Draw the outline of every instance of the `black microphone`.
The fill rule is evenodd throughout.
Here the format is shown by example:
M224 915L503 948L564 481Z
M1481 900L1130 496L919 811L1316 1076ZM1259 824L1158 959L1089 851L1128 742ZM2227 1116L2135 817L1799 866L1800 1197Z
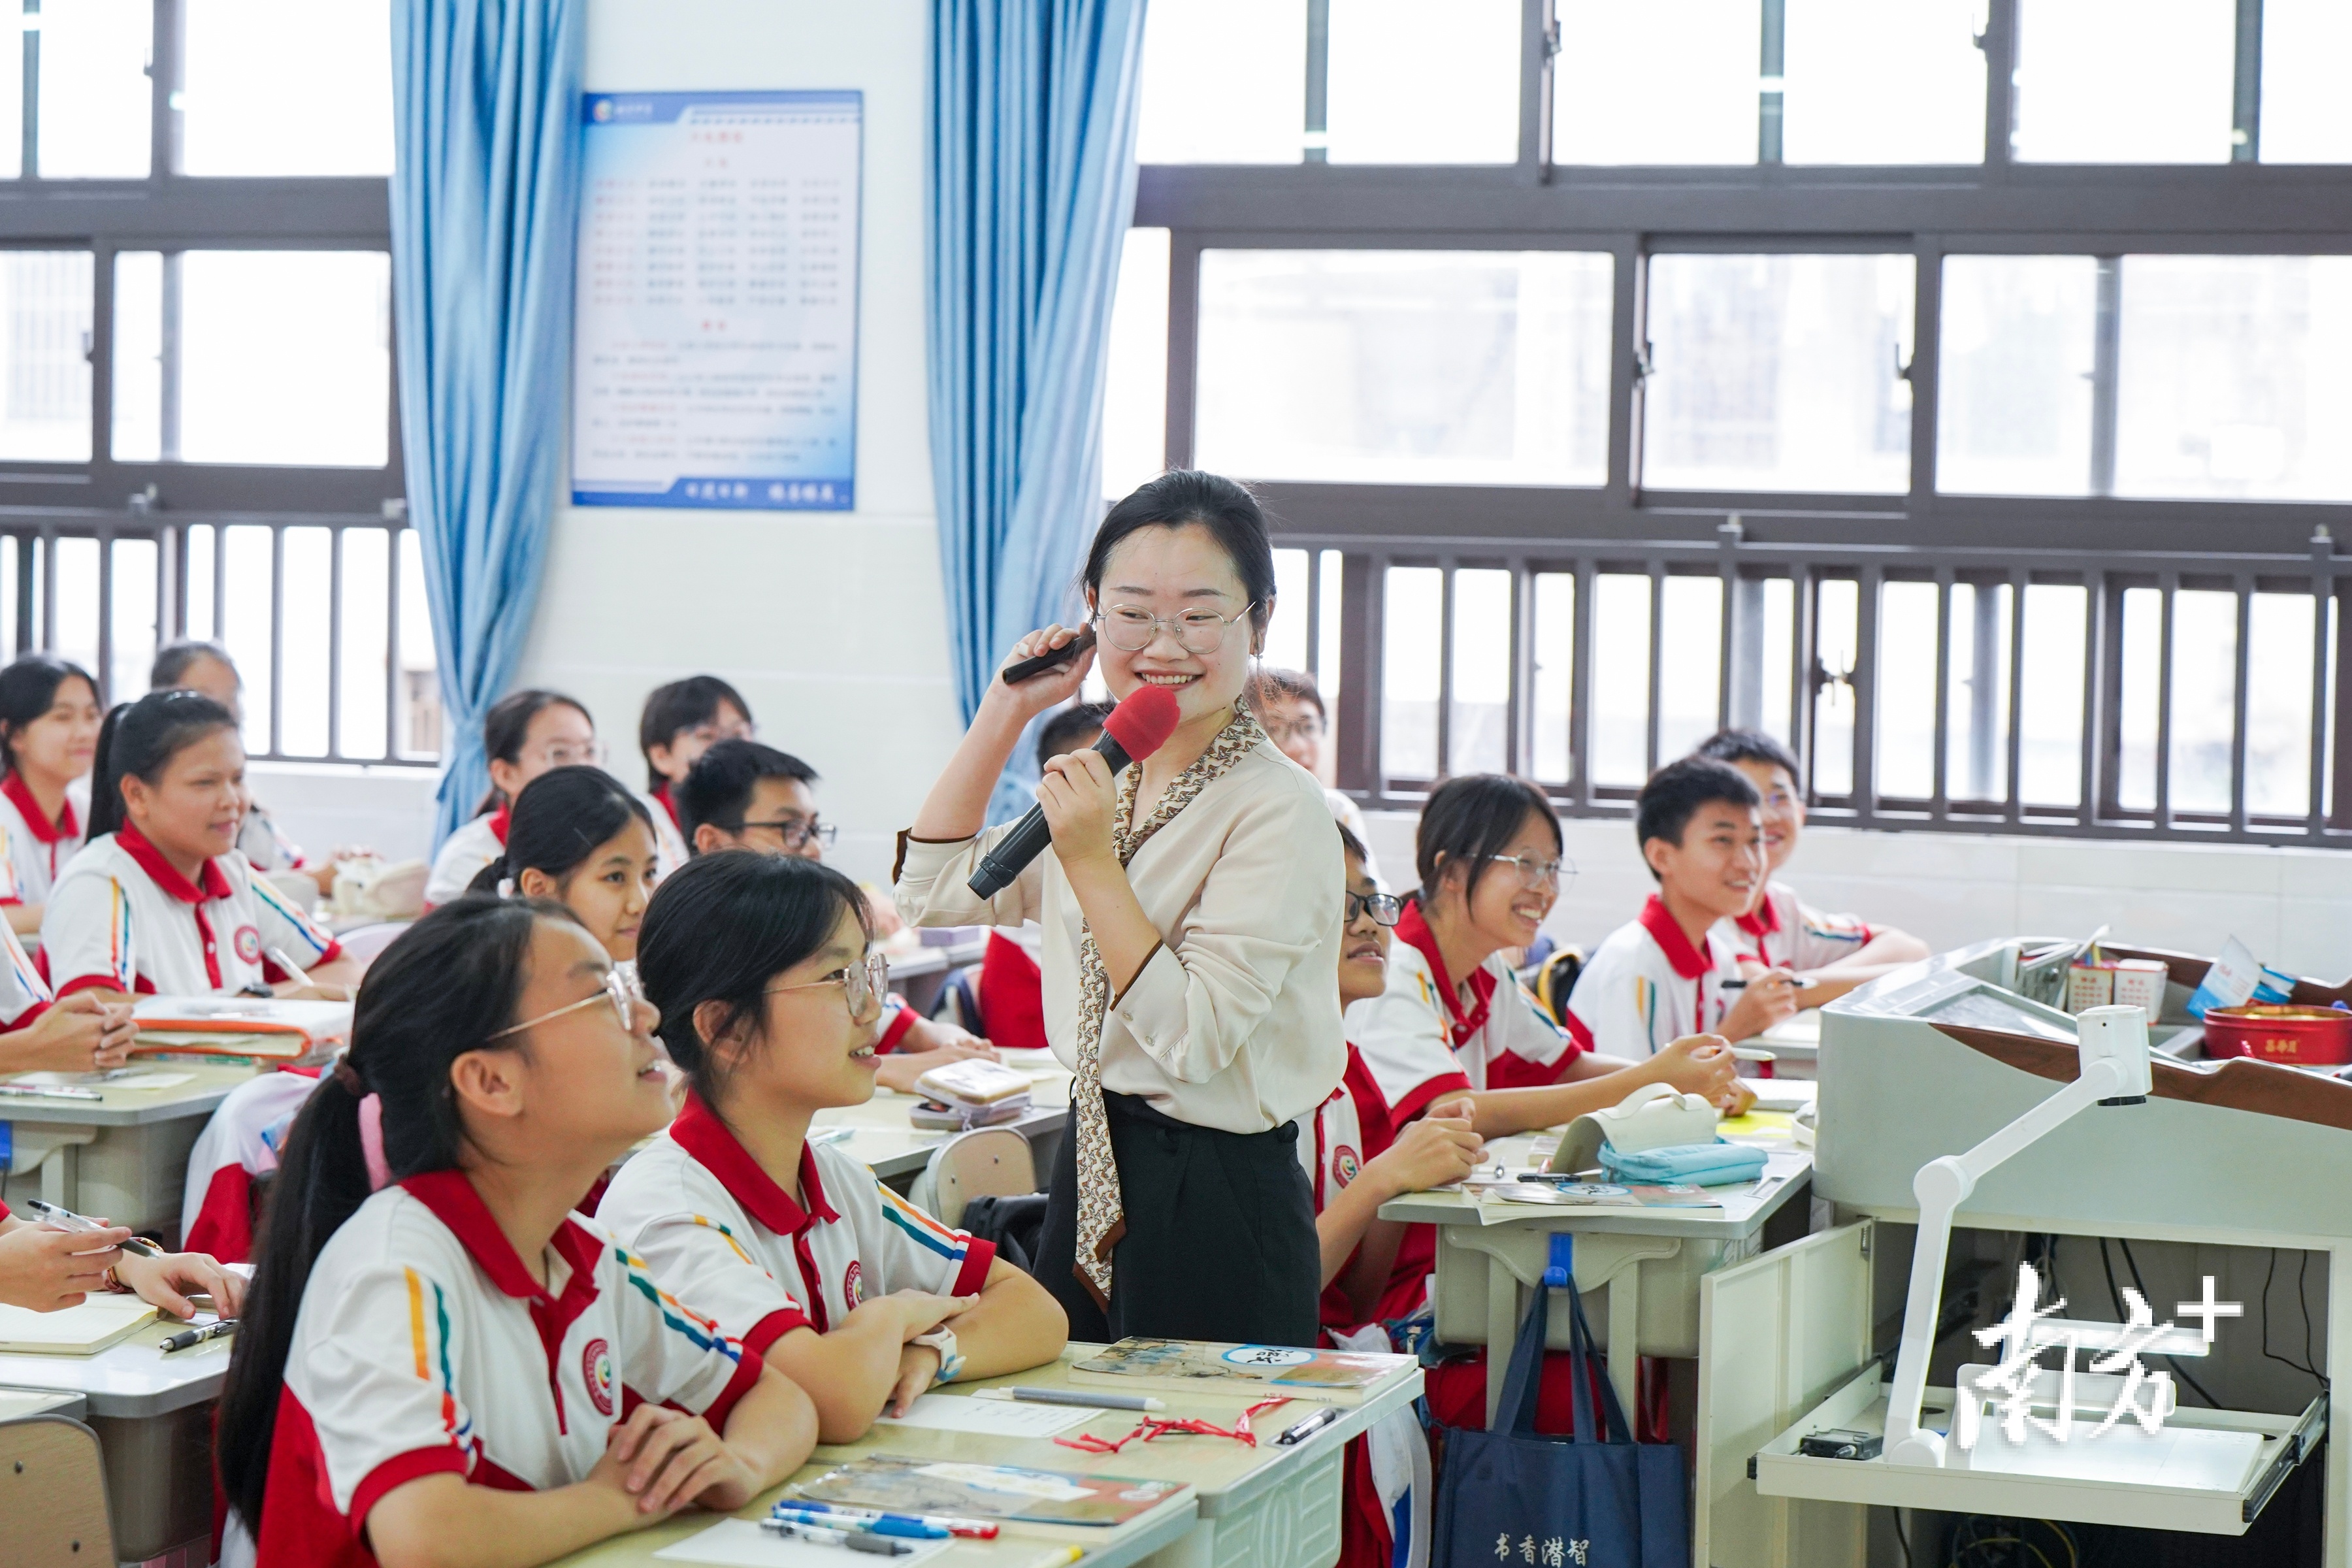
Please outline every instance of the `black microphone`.
M1102 734L1093 749L1107 761L1114 777L1133 762L1150 756L1166 742L1180 721L1179 702L1166 689L1147 685L1139 687L1105 718ZM1033 807L983 858L967 885L975 895L990 899L1011 884L1051 842L1051 832L1041 805Z

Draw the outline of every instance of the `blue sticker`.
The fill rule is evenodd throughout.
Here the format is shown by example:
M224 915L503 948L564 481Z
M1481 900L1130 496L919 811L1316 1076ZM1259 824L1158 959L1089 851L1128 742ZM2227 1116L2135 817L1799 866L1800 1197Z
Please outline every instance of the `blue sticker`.
M0 1167L13 1163L13 1123L0 1120Z

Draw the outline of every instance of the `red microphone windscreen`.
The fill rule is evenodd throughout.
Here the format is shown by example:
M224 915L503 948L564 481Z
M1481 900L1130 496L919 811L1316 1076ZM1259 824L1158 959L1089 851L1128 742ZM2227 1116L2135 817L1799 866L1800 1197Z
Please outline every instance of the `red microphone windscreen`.
M1180 705L1173 693L1163 688L1142 684L1118 705L1105 720L1103 729L1135 762L1150 756L1167 742L1180 722Z

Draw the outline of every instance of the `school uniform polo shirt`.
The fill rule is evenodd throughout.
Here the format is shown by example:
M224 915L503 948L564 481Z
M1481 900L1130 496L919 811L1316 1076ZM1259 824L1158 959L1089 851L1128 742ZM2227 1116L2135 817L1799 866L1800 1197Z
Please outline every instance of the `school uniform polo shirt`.
M761 1351L799 1326L828 1333L862 1302L902 1289L963 1296L981 1290L995 1254L995 1245L945 1226L882 1184L870 1169L835 1148L803 1146L797 1200L770 1177L699 1096L692 1095L668 1131L627 1162L599 1204L599 1218L635 1253L647 1259L658 1276L752 1348Z
M54 993L22 946L12 929L0 921L0 1033L29 1026L50 1006Z
M427 909L451 901L466 893L473 879L504 851L511 814L503 805L494 812L473 818L451 833L436 856L423 896Z
M1347 1068L1341 1083L1306 1121L1297 1142L1299 1157L1308 1177L1315 1212L1318 1216L1361 1173L1362 1169L1390 1147L1393 1136L1386 1103L1360 1052L1351 1044L1348 1048ZM1342 1330L1356 1328L1358 1317L1337 1277L1323 1289L1319 1320L1326 1328Z
M1584 1045L1566 1035L1533 1006L1499 955L1492 956L1470 976L1471 1003L1463 1004L1416 900L1408 900L1394 931L1384 994L1354 1004L1347 1012L1346 1027L1401 1128L1442 1096L1461 1090L1545 1086L1556 1082Z
M0 779L0 835L5 835L5 854L0 856L0 905L44 903L58 879L84 844L84 830L72 798L65 800L56 819L48 818L22 778L12 770Z
M1789 885L1773 881L1754 910L1717 923L1712 934L1732 947L1740 959L1801 973L1823 968L1850 957L1873 939L1873 928L1854 915L1822 913L1803 903Z
M1613 931L1585 963L1567 1004L1567 1028L1587 1050L1639 1060L1689 1035L1717 1030L1736 999L1721 984L1740 974L1735 948L1710 930L1702 947L1694 947L1658 896L1653 893L1637 919Z
M89 988L188 996L238 991L250 984L293 978L268 954L278 947L306 971L341 956L341 944L314 926L235 850L205 861L194 882L179 872L133 825L92 841L71 865L50 896L43 924L44 949L60 996Z
M286 1363L257 1545L262 1563L373 1564L360 1535L372 1508L393 1489L442 1472L507 1490L546 1490L584 1479L604 1452L609 1430L640 1402L673 1403L719 1428L761 1372L761 1359L672 1297L596 1223L572 1215L555 1234L545 1256L547 1284L535 1280L463 1172L444 1171L410 1177L371 1196L327 1242L306 1286Z

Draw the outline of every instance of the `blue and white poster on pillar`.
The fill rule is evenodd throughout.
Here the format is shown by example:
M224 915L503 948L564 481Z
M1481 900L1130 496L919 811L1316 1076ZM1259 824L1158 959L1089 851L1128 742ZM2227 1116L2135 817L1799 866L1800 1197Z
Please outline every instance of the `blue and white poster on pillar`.
M572 490L573 505L844 510L853 508L862 93L845 90L585 94L583 110L585 145L574 322Z

